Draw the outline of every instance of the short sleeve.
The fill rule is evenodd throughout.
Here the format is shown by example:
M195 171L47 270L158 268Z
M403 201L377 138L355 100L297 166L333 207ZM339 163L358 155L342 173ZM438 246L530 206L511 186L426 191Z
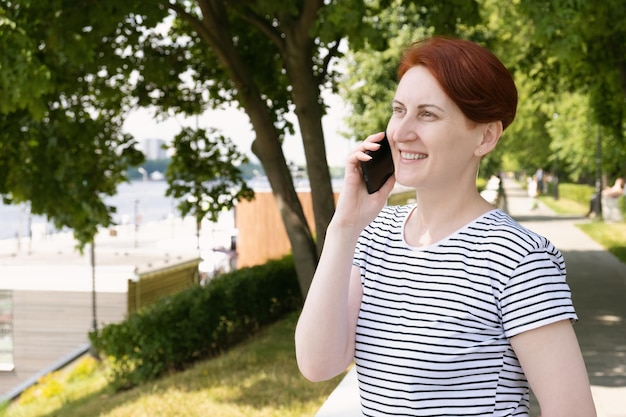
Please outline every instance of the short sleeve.
M367 240L369 239L367 230L367 226L364 231L362 231L357 241L354 253L352 265L358 267L361 271L361 279L364 279L365 270L367 261L366 262L367 252Z
M500 300L501 317L505 335L510 338L520 333L566 319L575 322L577 318L571 297L571 292L566 280L565 265L561 253L555 250L551 252L545 248L541 248L527 254L521 260L503 291Z
M362 263L361 260L362 236L360 236L358 240L356 245L352 264L355 266L360 267Z

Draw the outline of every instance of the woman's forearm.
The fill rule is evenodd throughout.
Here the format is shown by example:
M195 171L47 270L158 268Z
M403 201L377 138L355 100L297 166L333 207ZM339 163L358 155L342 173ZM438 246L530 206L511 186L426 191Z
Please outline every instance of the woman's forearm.
M345 228L330 225L328 230L323 251L306 299L296 330L296 355L301 372L308 379L317 381L331 378L344 371L352 360L354 352L354 337L357 312L360 302L360 288L351 288L352 260L358 234ZM353 285L360 285L357 279L352 278Z

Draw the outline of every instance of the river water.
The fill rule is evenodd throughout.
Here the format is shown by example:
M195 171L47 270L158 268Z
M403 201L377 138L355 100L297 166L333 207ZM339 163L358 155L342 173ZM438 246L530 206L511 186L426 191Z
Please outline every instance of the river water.
M167 183L163 181L135 181L130 183L123 183L118 186L118 193L114 196L105 199L105 203L116 208L116 213L113 218L116 224L132 224L137 217L143 222L153 221L165 219L171 216L181 217L176 207L177 203L174 199L164 196L167 188ZM23 204L17 205L8 205L0 204L0 239L4 239L29 236L29 226L33 233L46 234L54 233L56 231L52 223L47 221L46 217L29 214L28 205Z

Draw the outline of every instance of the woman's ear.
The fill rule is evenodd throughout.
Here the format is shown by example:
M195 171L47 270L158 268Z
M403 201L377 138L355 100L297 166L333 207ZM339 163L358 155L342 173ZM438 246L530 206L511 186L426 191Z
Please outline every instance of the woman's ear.
M487 154L493 150L497 144L501 135L503 131L503 126L501 121L486 123L482 132L482 138L480 142L475 151L475 155L481 157Z

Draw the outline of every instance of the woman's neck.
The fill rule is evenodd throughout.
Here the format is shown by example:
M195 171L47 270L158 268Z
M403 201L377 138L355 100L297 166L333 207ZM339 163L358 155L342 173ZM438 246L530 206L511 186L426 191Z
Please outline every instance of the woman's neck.
M417 191L417 206L408 219L404 231L405 239L409 245L416 247L428 246L441 240L485 213L495 208L481 197L478 191L463 194L449 195L442 193L430 193L426 191Z

